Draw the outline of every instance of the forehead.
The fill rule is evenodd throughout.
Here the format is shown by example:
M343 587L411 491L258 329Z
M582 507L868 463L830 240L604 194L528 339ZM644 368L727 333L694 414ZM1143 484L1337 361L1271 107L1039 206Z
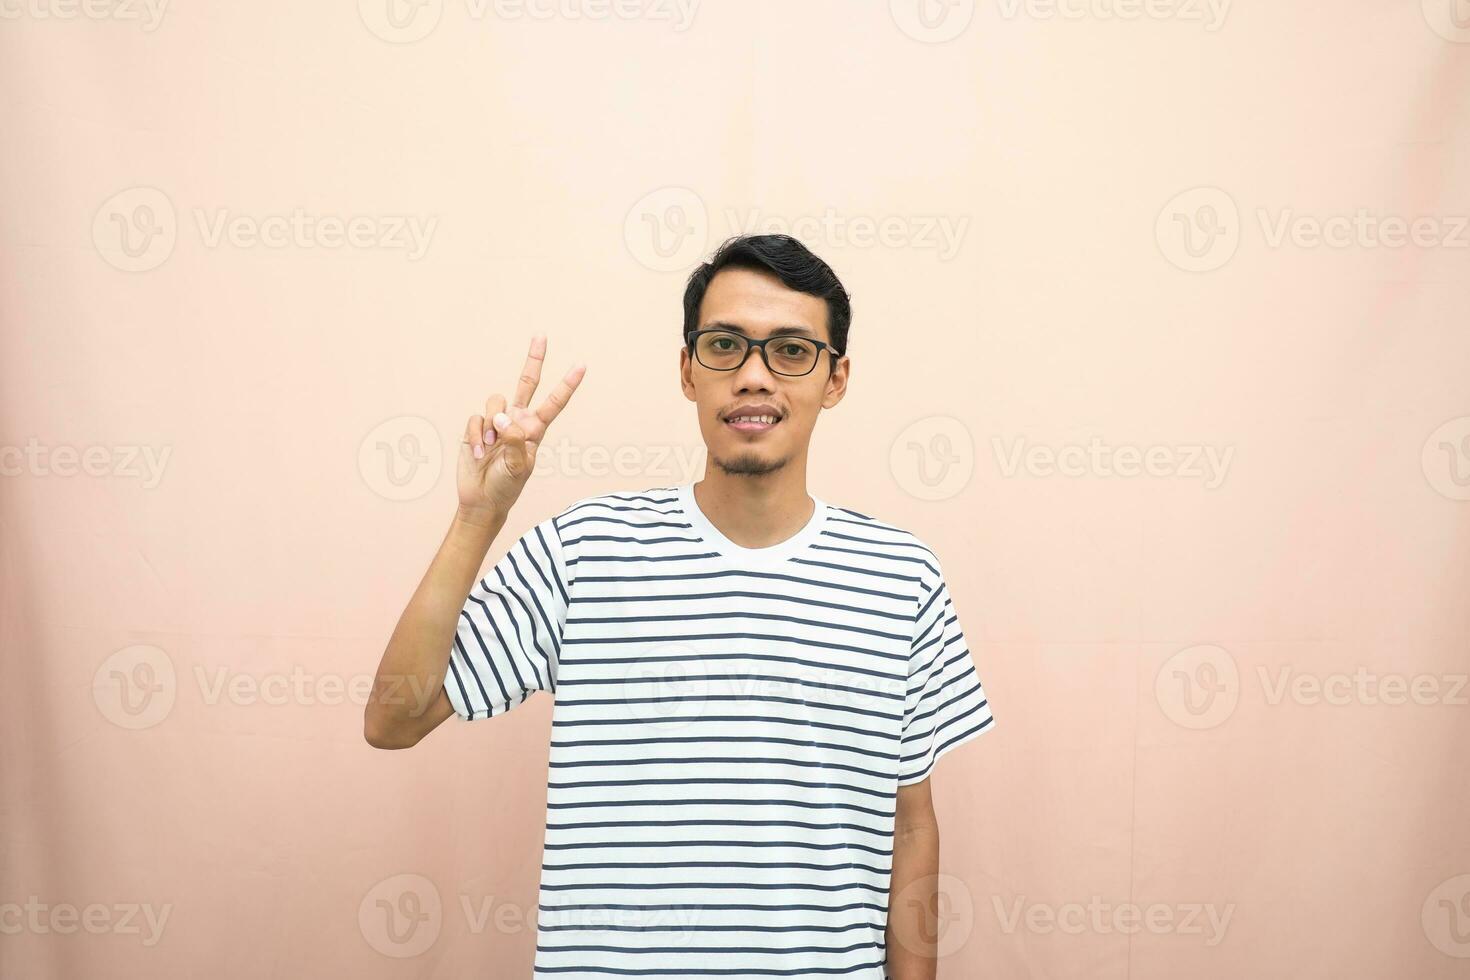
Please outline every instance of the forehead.
M794 333L830 342L826 300L787 287L774 275L764 271L737 267L727 267L716 274L709 283L700 308L699 324L701 328L718 324L728 327L737 327L754 338L766 337L779 328L801 328L792 330L779 329L781 333Z

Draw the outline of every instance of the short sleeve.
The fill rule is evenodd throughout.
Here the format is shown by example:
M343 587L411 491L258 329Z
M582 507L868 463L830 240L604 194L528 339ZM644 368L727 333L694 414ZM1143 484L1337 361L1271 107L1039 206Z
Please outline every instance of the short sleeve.
M524 702L538 690L555 694L556 674L568 605L564 556L555 518L548 518L525 532L470 590L459 616L444 686L457 715L466 720L497 716Z
M939 757L994 727L992 713L938 561L923 575L909 663L909 676L900 749L898 785L907 785L926 779Z

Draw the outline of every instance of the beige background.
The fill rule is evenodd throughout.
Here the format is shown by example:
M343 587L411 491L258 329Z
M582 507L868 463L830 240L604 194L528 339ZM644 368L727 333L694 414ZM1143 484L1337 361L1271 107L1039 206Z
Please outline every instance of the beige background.
M361 698L390 630L448 524L454 483L445 455L488 392L510 387L531 333L550 335L550 374L584 360L588 378L543 451L544 464L496 547L579 496L697 479L703 446L675 376L683 277L728 234L793 228L844 277L854 300L851 392L818 428L809 485L816 495L911 528L939 550L997 717L997 732L947 757L935 774L946 873L941 978L1445 978L1470 976L1469 690L1470 590L1470 8L1447 0L1322 4L1175 0L765 2L484 2L190 3L163 8L6 0L0 32L0 464L0 620L6 710L0 713L0 973L7 977L522 977L530 975L550 698L491 723L449 723L414 751L374 752L361 738Z

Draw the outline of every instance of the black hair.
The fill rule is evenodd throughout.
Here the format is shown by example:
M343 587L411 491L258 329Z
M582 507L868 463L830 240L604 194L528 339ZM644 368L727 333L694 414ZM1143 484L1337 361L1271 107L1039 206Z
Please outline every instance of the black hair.
M773 273L787 287L825 300L827 304L829 339L839 357L846 353L851 314L849 294L830 267L794 237L784 234L737 235L723 242L710 259L692 273L685 289L683 336L687 347L689 335L698 328L699 311L709 283L718 271L730 267L744 267Z

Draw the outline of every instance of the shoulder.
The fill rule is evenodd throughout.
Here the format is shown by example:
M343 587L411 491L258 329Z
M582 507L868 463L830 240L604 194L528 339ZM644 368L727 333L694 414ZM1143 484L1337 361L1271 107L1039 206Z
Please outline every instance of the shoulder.
M908 569L927 594L942 574L938 555L928 542L902 524L852 508L828 502L828 534L837 541L884 557Z
M658 486L641 490L613 491L580 497L567 504L557 513L547 520L565 540L587 533L589 529L605 529L618 526L640 526L663 521L679 510L677 488L672 486Z

